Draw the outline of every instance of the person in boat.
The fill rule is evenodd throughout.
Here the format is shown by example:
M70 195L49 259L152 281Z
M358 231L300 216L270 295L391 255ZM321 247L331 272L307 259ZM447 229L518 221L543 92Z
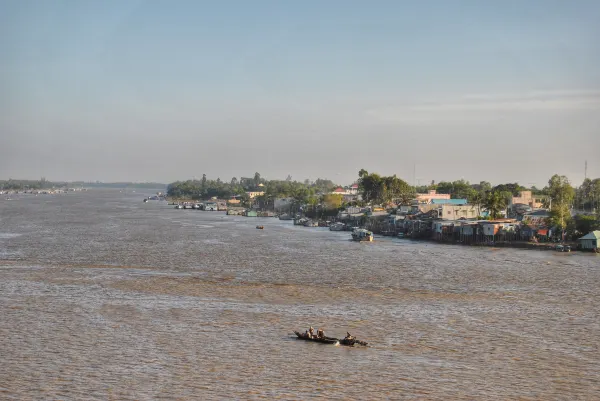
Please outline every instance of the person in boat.
M346 340L352 340L354 339L353 335L352 337L348 331L347 334L345 338L343 339Z
M324 338L324 333L323 329L319 328L317 331L317 338L321 338L320 339Z
M311 326L310 325L309 332L309 338L314 338L314 328Z

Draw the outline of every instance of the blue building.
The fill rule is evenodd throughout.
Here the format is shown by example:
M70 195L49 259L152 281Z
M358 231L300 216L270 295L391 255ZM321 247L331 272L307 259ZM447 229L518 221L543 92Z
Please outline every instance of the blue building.
M432 199L430 204L441 205L466 205L467 203L467 199Z

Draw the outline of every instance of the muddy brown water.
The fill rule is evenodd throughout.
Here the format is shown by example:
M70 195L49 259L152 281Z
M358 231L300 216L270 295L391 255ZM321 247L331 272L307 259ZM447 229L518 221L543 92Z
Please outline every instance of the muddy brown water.
M211 399L545 399L600 399L600 258L589 254L461 247L378 237L374 243L352 243L348 233L293 226L290 222L267 218L249 218L192 210L178 210L159 202L141 203L150 191L94 190L57 196L19 196L0 202L0 399L32 400L49 399L147 400ZM327 336L342 336L348 331L371 344L368 348L337 347L294 340L291 332L311 326L324 328Z

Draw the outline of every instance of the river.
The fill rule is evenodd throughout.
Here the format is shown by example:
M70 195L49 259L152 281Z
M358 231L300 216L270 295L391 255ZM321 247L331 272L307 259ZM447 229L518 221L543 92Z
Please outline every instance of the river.
M176 210L162 202L141 202L151 191L96 190L52 196L20 195L0 202L0 399L33 400L41 399L160 400L197 399L420 399L487 399L600 399L600 257L590 254L467 247L377 237L373 243L351 243L349 233L293 226L291 222L268 218L250 218L193 210ZM330 346L294 340L292 330L306 330L310 325L324 328L326 335L343 337L347 331L371 345L367 347Z

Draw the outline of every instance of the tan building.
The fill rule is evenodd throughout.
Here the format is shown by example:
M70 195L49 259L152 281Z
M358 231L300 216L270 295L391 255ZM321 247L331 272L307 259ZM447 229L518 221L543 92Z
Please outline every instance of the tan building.
M532 191L521 191L520 196L516 197L512 197L510 205L517 204L524 204L529 206L534 209L542 208L542 204L540 199L536 199L532 194Z
M264 191L249 191L251 192L246 192L250 199L253 199L259 196L260 196L264 195Z
M427 194L417 194L416 200L420 203L424 203L429 204L434 199L451 199L451 195L449 194L438 194L437 195L436 190L429 190Z
M434 204L425 205L419 206L419 210L424 213L426 213L433 210L437 211L438 215L437 217L444 220L458 220L462 218L467 219L474 219L478 217L479 213L478 207L472 205Z

